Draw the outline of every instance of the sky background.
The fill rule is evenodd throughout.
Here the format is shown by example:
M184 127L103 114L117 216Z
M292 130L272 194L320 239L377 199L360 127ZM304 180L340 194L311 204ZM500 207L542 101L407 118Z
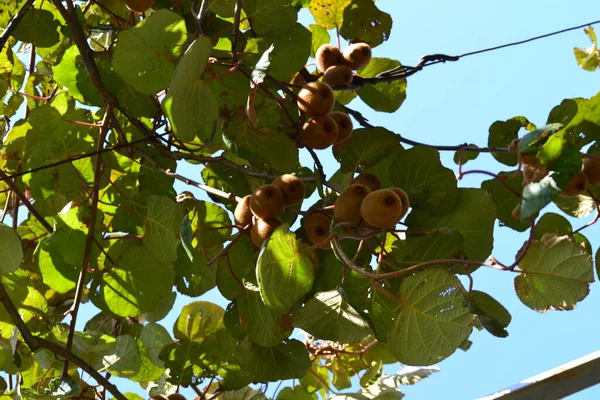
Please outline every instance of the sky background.
M349 106L360 111L374 124L385 127L408 138L430 144L455 145L467 142L486 147L489 127L494 121L523 115L538 126L544 125L550 110L566 98L594 96L600 88L600 71L592 73L579 69L573 54L573 47L587 47L591 44L582 29L531 43L466 58L457 62L431 66L409 78L406 102L394 114L374 113L357 98ZM599 349L597 313L600 303L598 284L592 284L589 296L573 311L538 313L524 306L517 298L512 284L516 274L481 268L474 275L475 289L487 292L501 302L513 314L507 339L499 339L485 332L474 331L470 338L474 343L468 352L459 351L438 365L441 371L413 386L402 388L408 399L476 399L513 385L522 380ZM394 22L389 40L373 50L374 56L393 58L406 65L415 65L422 55L436 53L459 54L519 40L600 19L600 1L510 0L489 2L460 0L454 2L379 0L376 6L391 15ZM526 235L496 226L493 256L511 264L515 253L526 239ZM170 332L181 307L191 301L212 301L224 307L228 303L214 290L196 299L179 295L172 313L161 322ZM467 164L465 168L499 171L503 168L490 155L483 155ZM329 149L318 152L329 176L338 168ZM574 395L571 399L600 399L600 385ZM596 250L600 241L600 228L595 226L584 231ZM200 180L200 169L182 165L178 172L192 179ZM467 187L477 187L486 177L469 175L458 184ZM120 389L144 395L144 391L136 384L127 384L118 380ZM80 315L83 323L97 312L86 304ZM300 22L306 25L314 22L308 10L302 10ZM442 160L447 167L455 169L451 153L442 154ZM312 168L312 161L303 149L300 161ZM575 228L587 223L588 219L570 220ZM397 372L400 366L396 364L386 367L387 374ZM191 189L178 183L175 189L182 191ZM197 198L207 198L195 190ZM553 206L545 210L558 212Z

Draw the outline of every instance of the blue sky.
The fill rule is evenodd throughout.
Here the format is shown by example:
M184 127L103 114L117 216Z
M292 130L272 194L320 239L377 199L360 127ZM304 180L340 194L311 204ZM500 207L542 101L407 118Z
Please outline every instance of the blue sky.
M600 72L592 73L579 69L573 55L573 46L586 47L590 44L582 29L520 46L474 56L452 63L434 65L408 79L407 99L398 112L392 114L374 113L356 99L350 106L364 113L373 125L380 125L412 139L427 143L453 145L466 142L486 146L489 126L494 122L522 114L539 126L544 124L550 110L565 98L593 96L600 88ZM513 287L514 274L480 268L474 275L475 289L489 292L511 312L513 319L508 329L510 336L505 339L496 338L485 332L474 332L470 339L475 343L468 352L459 351L439 365L441 372L405 390L408 399L474 399L515 384L521 380L597 350L597 310L600 305L600 297L597 283L592 285L590 294L574 311L538 313L524 306L516 297ZM459 54L538 35L600 18L600 5L597 1L517 0L490 2L459 0L455 2L379 0L376 6L392 15L394 22L390 39L374 50L374 56L393 58L407 65L415 65L422 55L434 53ZM510 262L527 236L497 226L493 253L497 258ZM179 295L173 313L161 322L170 330L181 306L195 300L212 301L223 306L227 303L214 290L201 298L192 299ZM499 171L502 167L489 156L482 155L466 167ZM600 385L571 397L575 399L600 399ZM319 152L330 175L337 169L329 150ZM597 249L600 228L595 226L583 232ZM481 177L470 175L460 182L461 186L479 186ZM199 170L183 167L181 173L199 181ZM455 168L451 152L441 158L448 167ZM119 385L121 389L144 393L137 385ZM302 12L301 23L314 23L309 13ZM91 308L85 306L84 319L93 316ZM303 154L302 162L311 167L310 158ZM576 228L587 220L571 220ZM401 367L394 365L385 372L392 373ZM178 184L178 191L190 189Z

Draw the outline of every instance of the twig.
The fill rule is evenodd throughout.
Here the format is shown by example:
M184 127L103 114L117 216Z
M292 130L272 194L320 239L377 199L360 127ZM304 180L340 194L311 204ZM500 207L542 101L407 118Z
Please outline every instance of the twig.
M27 197L18 187L10 177L0 168L0 180L6 182L12 191L20 200L25 206L28 210L40 223L49 233L52 233L54 230L51 224L45 220L45 219L35 208L31 203Z
M91 204L90 221L88 227L88 232L85 245L81 269L79 274L74 301L71 311L71 318L67 340L66 348L69 352L72 348L81 298L85 289L85 281L91 259L91 250L94 242L98 207L99 193L103 167L102 158L99 153L96 157L94 167L94 181L90 197ZM107 102L107 107L103 118L97 143L97 150L101 150L104 145L105 139L110 129L111 115L113 111L113 105ZM63 366L62 377L68 376L68 360Z
M196 25L198 34L201 35L203 34L201 24L203 18L206 12L208 4L208 0L202 0L200 8L198 14L196 15L195 16L197 20ZM196 3L195 1L194 4Z
M39 344L39 346L43 347L71 362L76 365L90 375L100 384L104 387L118 400L127 400L127 398L118 390L116 386L109 381L85 361L74 354L70 351L56 343L50 341L39 337L35 337Z
M3 284L0 281L0 301L4 306L4 307L23 338L23 339L32 352L35 352L39 348L39 344L35 337L31 333L31 332L22 319L16 307L10 298L10 297Z
M239 30L241 13L243 4L243 0L237 0L234 9L234 18L232 34L232 58L234 62L238 62L238 51L237 53Z
M27 0L19 10L12 18L9 22L6 27L3 31L0 37L0 52L3 50L4 46L22 19L34 3L34 0Z

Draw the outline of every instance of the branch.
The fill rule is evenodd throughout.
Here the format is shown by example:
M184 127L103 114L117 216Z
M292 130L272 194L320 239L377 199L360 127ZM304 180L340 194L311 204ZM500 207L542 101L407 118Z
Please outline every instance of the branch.
M241 13L243 4L243 0L237 0L234 9L234 18L232 36L232 58L234 62L238 62L238 54L237 50L238 44L238 37L240 33L239 29L240 23Z
M34 3L34 0L27 0L15 15L11 19L6 27L3 31L0 37L0 52L3 50L4 46L22 19Z
M31 203L27 197L18 187L10 177L0 168L0 181L5 181L9 186L13 193L17 195L20 200L25 206L28 210L40 223L49 233L52 233L54 230L51 224L45 220L45 219L35 208Z
M23 339L32 352L35 352L40 346L38 342L24 322L21 317L16 307L10 298L10 297L3 284L0 281L0 301L4 306L7 312L23 338Z
M89 268L91 256L91 250L95 239L95 235L98 205L99 192L103 167L101 154L96 155L94 167L94 181L90 196L91 206L90 221L88 227L88 232L85 245L81 270L79 274L73 306L71 310L71 319L66 346L67 351L71 350L73 343L79 308L85 285L86 274ZM97 141L97 151L102 149L107 135L110 128L110 123L113 109L113 105L108 103L102 122ZM68 361L66 361L63 367L62 376L64 377L68 375Z
M35 337L41 347L48 349L53 353L61 356L67 361L69 361L76 365L95 379L100 384L104 387L118 400L127 400L127 398L118 390L116 386L109 381L84 360L80 358L65 348L56 343L39 337Z

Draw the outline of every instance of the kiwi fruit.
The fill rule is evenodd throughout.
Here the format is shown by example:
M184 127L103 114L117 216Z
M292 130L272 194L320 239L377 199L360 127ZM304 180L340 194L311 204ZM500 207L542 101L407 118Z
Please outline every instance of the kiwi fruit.
M521 163L523 172L524 184L532 183L541 181L544 177L548 175L549 171L541 162L538 158L533 155L529 154L521 155Z
M303 86L304 87L298 92L297 104L298 108L307 115L312 117L319 116L324 116L331 112L334 106L335 100L334 92L329 85L323 82L311 82Z
M251 240L255 246L260 248L264 240L268 239L276 228L280 226L282 222L278 217L263 219L257 218L251 229L250 234Z
M300 131L300 138L306 147L314 149L325 149L334 144L338 136L339 129L334 119L327 115L323 116L315 117L304 123Z
M329 229L332 218L327 214L323 212L317 212L305 217L304 227L310 241L318 247L324 249L329 249L330 245L328 240L329 234Z
M587 155L583 163L583 172L586 176L590 185L600 185L600 157L599 153L594 155Z
M394 192L400 199L402 203L402 210L400 218L401 219L407 214L408 210L410 207L410 203L409 198L405 191L399 188L395 187L388 188L388 189Z
M150 397L150 400L167 400L167 397L166 397L162 395L155 395Z
M360 206L360 213L365 222L371 226L382 229L390 229L394 227L400 219L402 211L402 202L395 192L388 189L379 189L370 193L365 197Z
M589 184L587 176L581 171L571 179L567 186L563 190L560 194L563 197L575 197L582 194L586 191Z
M340 86L348 86L352 83L353 77L353 72L351 68L345 65L342 64L329 67L325 72L322 79L324 82L333 87Z
M305 183L296 176L292 174L284 174L275 179L272 184L280 189L283 195L283 202L284 206L289 206L298 204L302 202L304 198L305 194Z
M382 185L381 181L378 176L370 172L362 172L356 177L351 181L351 184L361 184L367 187L372 191L381 189Z
M186 400L185 396L182 395L178 393L175 393L168 395L167 398L169 400Z
M276 216L283 210L283 195L280 189L273 185L268 184L260 187L252 194L249 203L250 210L257 218L268 219Z
M234 220L237 225L244 227L252 223L252 213L250 209L249 203L250 201L251 195L246 195L248 196L243 197L241 201L237 203L237 205L234 211Z
M343 50L342 57L342 63L348 66L353 70L361 69L368 65L372 57L371 48L368 44L364 43L355 43L350 45Z
M333 118L336 123L338 127L338 136L336 140L335 145L339 144L347 140L350 136L353 130L353 124L349 116L345 113L337 111L333 111L327 115Z
M363 199L371 192L369 188L360 184L352 184L344 189L335 202L334 213L336 220L357 225L362 219L360 210Z
M151 8L154 2L154 0L125 0L126 5L127 9L133 12L141 14Z
M315 58L317 67L320 71L324 72L330 67L336 65L340 63L341 55L340 50L336 47L330 44L325 44L320 46L317 50L315 54Z

